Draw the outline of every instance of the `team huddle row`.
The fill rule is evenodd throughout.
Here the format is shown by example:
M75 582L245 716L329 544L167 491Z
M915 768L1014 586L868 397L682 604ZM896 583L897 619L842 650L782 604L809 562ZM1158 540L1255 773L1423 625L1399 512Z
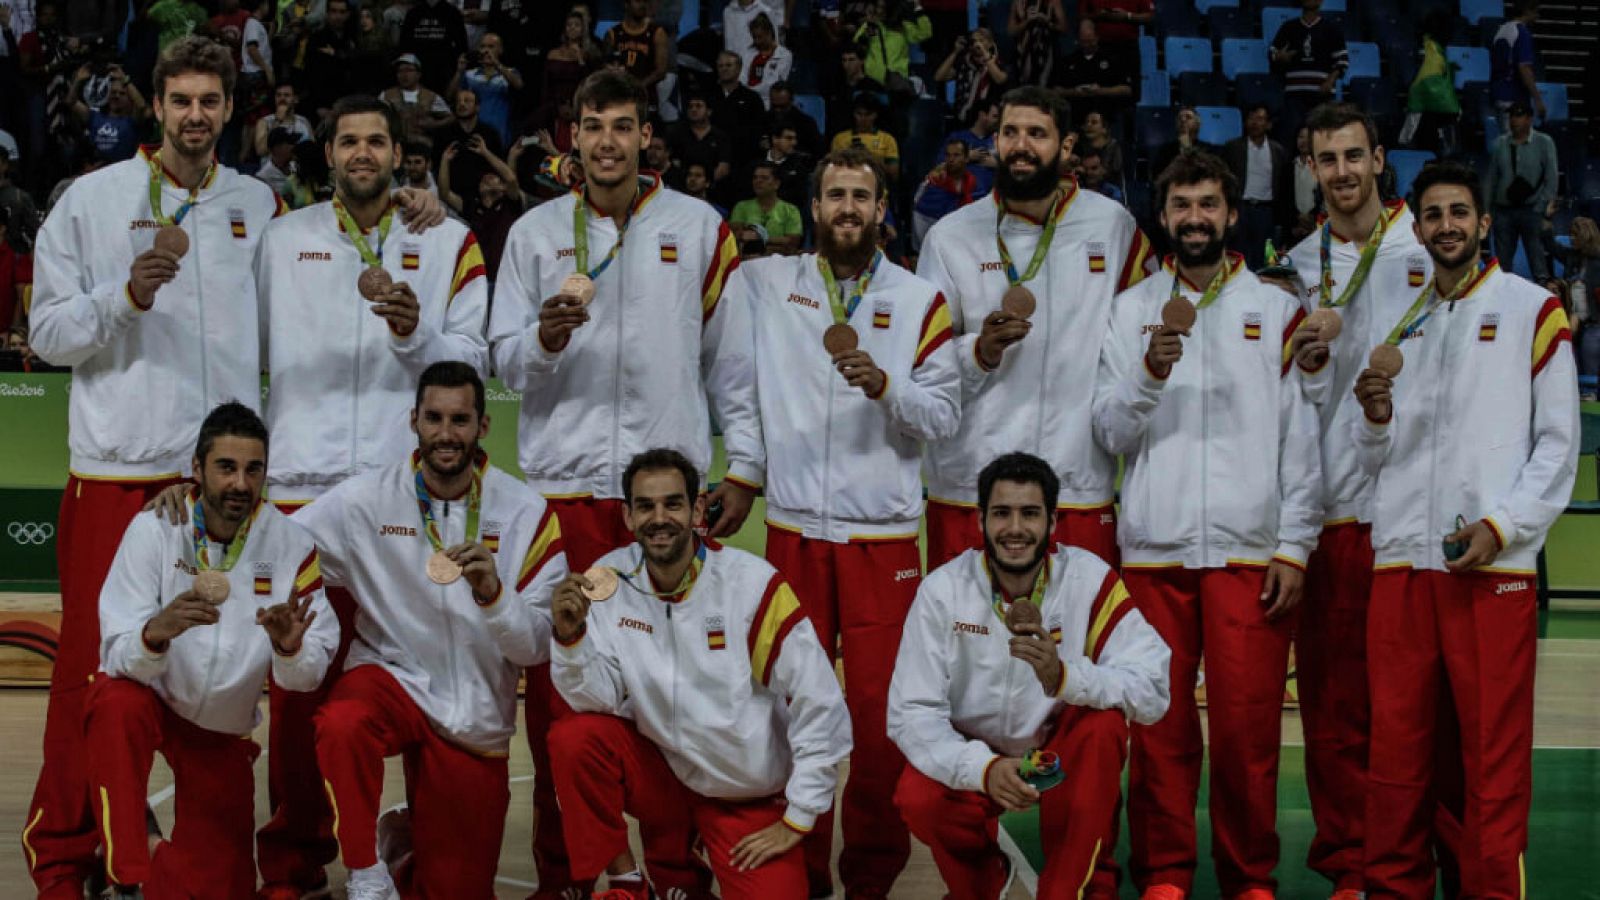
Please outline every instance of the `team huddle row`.
M1205 660L1215 869L1226 897L1272 897L1280 704L1295 643L1316 835L1309 861L1339 896L1432 897L1436 856L1469 896L1518 897L1530 785L1535 554L1571 491L1577 452L1576 384L1565 316L1555 298L1478 257L1487 223L1474 172L1441 163L1418 177L1414 212L1375 193L1383 152L1359 109L1324 106L1308 122L1329 218L1277 271L1254 273L1223 250L1239 190L1227 167L1205 154L1180 155L1156 185L1172 256L1159 263L1125 209L1056 175L1073 142L1061 100L1028 88L1006 95L994 200L953 212L930 231L915 275L877 250L885 177L870 155L848 148L820 161L814 185L817 253L744 261L715 211L637 169L649 132L645 95L626 75L592 75L575 98L586 185L527 213L511 230L498 273L486 273L473 236L424 195L387 190L403 138L388 107L359 97L339 101L327 141L335 200L281 215L267 188L211 161L232 85L213 44L186 38L164 52L154 80L164 143L76 182L40 230L33 338L41 357L73 367L70 481L61 514L63 624L42 773L23 839L41 897L68 896L98 867L119 890L231 898L316 896L338 851L354 897L493 897L521 676L533 762L538 898L585 897L602 874L617 896L768 897L829 897L837 764L848 755L838 876L850 897L887 897L916 836L930 847L951 898L1003 897L1013 869L993 837L1001 810L1041 807L1041 897L1115 896L1120 772L1129 764L1130 877L1146 898L1182 898L1192 889L1202 736L1193 687ZM518 480L486 460L483 377L492 368L520 398ZM180 820L171 841L147 835L142 797L156 751L173 763ZM258 689L270 674L269 823L250 841ZM1433 782L1440 708L1454 710L1466 791ZM741 527L758 493L766 497L766 559L718 543ZM380 815L384 757L405 758L408 809ZM722 432L728 474L706 495L713 416ZM645 859L630 854L624 811L640 821Z

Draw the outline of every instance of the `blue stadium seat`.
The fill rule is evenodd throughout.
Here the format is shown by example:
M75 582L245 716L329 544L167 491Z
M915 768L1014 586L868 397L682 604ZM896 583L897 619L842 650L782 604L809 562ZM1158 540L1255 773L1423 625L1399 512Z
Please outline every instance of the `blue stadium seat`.
M1239 0L1194 0L1194 4L1198 11L1205 14L1209 14L1212 9L1227 8L1237 9L1240 5Z
M1165 144L1176 138L1176 113L1172 108L1140 107L1135 109L1136 139L1143 151L1140 155L1148 157Z
M1164 72L1151 72L1141 75L1141 92L1138 105L1142 107L1169 107L1171 103L1170 81Z
M1283 104L1282 95L1283 89L1281 80L1275 75L1268 73L1247 73L1239 76L1234 83L1238 106L1242 109L1247 109L1256 104L1264 104L1276 118L1281 112Z
M1486 16L1505 18L1504 0L1460 0L1459 7L1460 14L1470 22L1475 23Z
M1394 85L1386 79L1375 77L1363 77L1349 80L1344 87L1344 99L1354 103L1373 116L1392 115L1398 113L1400 109Z
M1353 42L1347 44L1349 65L1346 74L1346 79L1361 78L1375 78L1381 76L1380 52L1377 43Z
M699 27L701 0L682 0L681 14L679 20L678 37L683 37L695 30Z
M1211 73L1187 72L1178 76L1177 98L1181 104L1193 106L1220 106L1228 103L1228 86L1221 76Z
M968 31L970 32L975 30L979 27L980 17L979 9L981 0L968 0ZM686 0L685 8L687 11L687 4L688 0Z
M1242 134L1242 116L1237 108L1225 106L1202 106L1195 109L1201 120L1199 139L1204 142L1220 146Z
M1286 21L1300 17L1301 11L1297 8L1290 8L1278 6L1264 6L1261 11L1262 37L1270 43L1276 35L1281 25Z
M1485 140L1485 151L1492 155L1493 150L1502 132L1498 117L1492 114L1481 119Z
M1600 159L1590 159L1585 166L1579 178L1573 179L1578 188L1578 195L1581 200L1589 201L1591 206L1596 205L1594 201L1600 201Z
M1576 187L1576 177L1583 167L1585 134L1581 125L1568 121L1547 122L1541 129L1552 138L1557 150L1559 171L1563 173L1572 187Z
M1223 75L1230 81L1236 81L1240 74L1249 73L1264 73L1270 71L1269 47L1267 40L1253 39L1226 38L1221 42L1221 67Z
M1546 122L1563 122L1569 120L1568 87L1565 83L1552 83L1538 82L1538 88L1547 108Z
M1324 0L1321 9L1322 14L1337 13L1343 13L1347 11L1347 0Z
M620 20L599 20L595 22L595 33L603 42L606 34L610 32L612 28L619 24Z
M1435 158L1435 154L1429 151L1395 150L1386 155L1386 165L1395 171L1398 195L1403 198L1407 196L1416 177L1427 162Z
M1488 82L1490 77L1490 55L1487 49L1479 47L1447 46L1446 51L1447 59L1458 66L1454 83L1458 89L1470 82Z
M825 134L827 129L826 102L822 96L816 94L796 93L793 98L794 106L812 118L819 130Z
M1210 35L1213 40L1224 40L1232 38L1256 38L1256 21L1253 15L1237 7L1212 7L1207 15Z
M1212 49L1210 40L1205 38L1179 37L1167 37L1164 45L1165 53L1166 69L1173 77L1185 72L1213 72Z
M1160 72L1158 57L1158 45L1154 36L1142 35L1138 38L1140 57L1140 72L1145 74Z
M1151 24L1157 34L1163 37L1176 36L1193 37L1201 34L1201 15L1195 8L1191 0L1155 0L1155 17Z

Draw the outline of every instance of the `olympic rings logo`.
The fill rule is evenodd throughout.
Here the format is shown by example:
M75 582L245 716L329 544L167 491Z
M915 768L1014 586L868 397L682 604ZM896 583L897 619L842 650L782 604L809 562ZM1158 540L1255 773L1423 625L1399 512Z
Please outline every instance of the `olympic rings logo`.
M8 523L6 533L18 545L27 546L31 545L40 546L45 544L55 536L56 530L54 524L47 522L26 522L15 521Z

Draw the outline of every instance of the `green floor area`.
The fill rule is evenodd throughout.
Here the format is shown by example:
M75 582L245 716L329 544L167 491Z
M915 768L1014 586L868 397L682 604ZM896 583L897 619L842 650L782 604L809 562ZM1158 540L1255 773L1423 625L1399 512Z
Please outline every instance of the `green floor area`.
M1528 897L1534 900L1587 898L1600 900L1600 780L1600 750L1539 749L1534 751L1534 784L1529 847L1526 859ZM1304 753L1301 747L1282 748L1278 797L1278 829L1281 841L1278 897L1282 900L1322 900L1331 893L1326 880L1304 868L1305 856L1314 832L1304 778ZM1199 804L1199 862L1193 897L1217 898L1218 890L1209 855L1211 833L1206 813L1208 794L1203 776ZM1043 864L1036 811L1005 815L1002 824L1038 872ZM1117 856L1125 867L1127 858L1127 828L1124 816ZM1122 898L1137 897L1132 886L1124 881Z

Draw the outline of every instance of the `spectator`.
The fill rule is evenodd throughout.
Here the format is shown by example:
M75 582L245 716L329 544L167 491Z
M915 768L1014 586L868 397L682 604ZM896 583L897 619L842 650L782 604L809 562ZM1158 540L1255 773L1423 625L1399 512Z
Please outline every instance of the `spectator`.
M299 142L294 145L294 159L285 200L290 209L300 209L331 198L333 192L329 179L329 168L323 147L316 142Z
M1491 48L1490 91L1503 129L1508 128L1508 112L1514 102L1528 104L1543 120L1547 112L1544 101L1538 89L1531 26L1537 20L1539 12L1539 0L1521 0L1516 17L1504 23L1495 34Z
M918 188L913 201L913 232L916 244L919 248L929 229L939 220L949 213L969 204L982 195L978 188L978 181L969 166L970 150L962 140L953 137L947 139L944 148L944 161L929 174Z
M1024 85L1045 86L1051 83L1055 60L1057 35L1066 31L1067 21L1060 0L1012 0L1006 30L1016 44L1019 82Z
M349 93L350 74L355 53L356 24L352 18L351 0L326 0L325 13L321 26L313 30L308 39L304 61L306 99L317 120L322 121L337 100Z
M1153 164L1151 175L1152 180L1159 177L1160 173L1181 153L1199 151L1220 155L1218 148L1199 140L1200 120L1194 107L1185 105L1179 108L1176 124L1177 135L1173 141L1168 142L1158 149L1152 160Z
M61 148L72 148L77 140L77 129L71 113L70 90L72 74L81 60L82 46L77 38L68 34L59 27L59 7L53 0L44 0L36 6L36 30L22 37L18 45L22 71L35 98L30 113L35 123L39 122L37 104L42 99L44 128L42 132L36 127L32 129L29 158L36 160L58 160Z
M644 87L654 106L658 103L658 86L667 75L671 67L671 35L663 24L650 18L650 0L626 0L624 18L604 35L607 51L621 53L626 71Z
M440 95L421 85L421 64L416 54L404 53L397 57L394 63L395 83L380 95L381 100L396 110L401 119L404 133L409 138L447 126L452 121L451 108Z
M150 110L143 97L118 66L113 66L107 99L103 109L92 109L80 99L74 99L73 111L87 131L88 137L96 155L107 161L118 161L130 158L136 153L143 132L150 117ZM79 84L87 76L88 66L79 70ZM74 90L73 96L78 97L78 91Z
M718 56L716 69L718 81L710 106L712 123L728 135L732 142L733 164L740 167L759 156L759 141L767 110L759 94L741 83L742 59L730 52L725 51Z
M683 172L673 159L664 134L658 132L653 134L650 141L645 148L643 170L658 174L667 186L677 190L681 190Z
M1100 113L1108 129L1122 121L1135 102L1135 67L1138 57L1102 46L1096 26L1091 20L1082 20L1079 27L1079 45L1064 61L1057 84L1076 110L1086 113L1091 111Z
M1120 204L1124 202L1124 193L1121 186L1108 177L1108 172L1102 153L1093 147L1084 146L1076 151L1078 159L1078 176L1081 186L1111 199Z
M778 32L786 26L786 0L730 0L723 10L723 35L724 49L743 59L753 46L753 37L750 31L750 25L757 16L765 14Z
M865 50L864 65L867 75L883 84L892 95L915 96L916 90L910 79L910 48L931 36L931 24L915 0L879 0L868 11L866 19L854 35L854 42Z
M255 156L265 156L270 150L270 136L272 131L281 129L296 141L314 141L315 133L310 121L297 112L298 94L293 84L285 82L274 90L274 112L257 120L252 138Z
M705 166L700 163L696 162L685 165L684 188L684 193L711 205L723 218L727 218L729 213L727 208L715 202L709 195L710 177Z
M923 9L932 27L932 36L922 44L929 59L941 59L947 56L960 38L967 35L969 30L968 15L968 0L921 0Z
M25 32L21 24L22 16L9 5L10 0L0 0L0 129L20 130L26 124L28 100L23 83L19 62L20 58L19 39Z
M267 138L267 152L254 176L268 184L286 203L291 196L290 179L295 173L294 150L299 141L295 135L280 127L272 130Z
M1556 148L1550 136L1532 129L1532 110L1525 101L1517 100L1508 107L1510 130L1496 140L1484 182L1483 193L1490 207L1495 254L1508 269L1513 262L1518 241L1522 242L1533 281L1542 283L1551 275L1540 233L1544 211L1555 196L1559 180Z
M1303 126L1296 131L1296 153L1294 163L1293 186L1297 218L1292 236L1296 241L1313 230L1319 205L1319 185L1311 155L1309 130Z
M492 32L485 32L480 39L476 52L460 57L456 76L452 80L450 91L452 95L462 89L470 90L477 99L479 117L498 137L502 145L508 144L511 136L511 117L515 96L522 90L524 83L522 76L516 69L507 67L501 62L504 46L500 36Z
M899 179L899 154L898 145L893 135L879 129L877 124L881 111L881 105L875 96L865 92L857 95L853 106L854 124L850 130L841 132L834 137L830 150L839 150L852 145L861 146L874 155L884 167L891 181Z
M779 180L775 165L762 161L754 166L750 186L755 196L736 203L729 218L741 247L756 243L764 247L766 252L788 254L798 252L803 231L803 225L799 209L778 196Z
M948 139L960 140L968 146L970 152L968 162L969 169L978 180L978 191L980 195L988 193L993 183L997 164L995 153L995 138L1000 112L1000 105L997 99L980 105L972 117L972 124L970 128L952 133Z
M1099 153L1105 172L1105 179L1121 187L1124 181L1124 158L1120 143L1108 132L1104 115L1097 111L1090 111L1084 116L1079 145L1086 150L1091 148Z
M755 17L749 25L754 47L740 60L746 85L757 93L764 106L770 107L770 92L773 84L786 80L794 63L793 54L789 49L778 44L773 24L764 13Z
M722 181L731 174L733 162L733 148L731 139L726 132L712 124L708 100L702 95L691 95L685 107L686 118L668 128L667 142L673 158L681 165L687 175L690 166L697 164L703 167L708 174L710 183Z
M958 37L952 50L932 76L939 84L955 80L954 104L951 113L959 121L967 121L978 107L997 101L1009 79L1009 75L998 59L998 50L992 33L986 28L978 28L969 36ZM1058 5L1060 0L1050 0Z
M795 107L793 89L786 80L773 83L769 97L768 133L781 126L792 127L796 134L798 151L815 160L821 155L823 143L818 123L808 114Z
M251 13L241 7L240 0L220 0L217 14L211 17L208 26L211 35L230 50L236 66L242 66L243 31L251 18Z
M1453 81L1453 69L1443 49L1454 23L1454 14L1443 7L1436 7L1425 16L1421 25L1423 49L1422 63L1408 90L1407 117L1400 136L1400 144L1431 151L1441 157L1453 155L1456 144L1456 126L1460 112L1460 105Z
M361 8L357 15L357 30L354 40L355 46L347 82L351 92L376 96L389 84L388 61L394 57L394 45L380 21L378 14L370 3Z
M193 0L157 0L148 7L146 18L158 28L158 48L163 49L173 41L205 28L210 20L207 11Z
M278 76L291 79L304 79L306 53L311 34L322 25L325 15L325 0L305 0L301 2L286 0L277 4L277 21L272 40L278 62ZM271 0L261 0L263 6L272 6Z
M25 305L32 280L32 263L31 254L19 252L9 240L9 210L0 205L0 333L5 331L25 321Z
M1101 42L1108 51L1121 55L1133 54L1133 59L1137 60L1137 42L1141 27L1155 21L1154 0L1080 0L1078 7L1079 19L1093 22Z
M779 182L778 195L801 211L803 220L807 211L809 183L814 162L813 158L797 149L798 138L794 128L786 123L774 124L768 132L768 151L754 166L771 165ZM753 166L744 183L752 183Z
M265 21L271 14L272 0L245 0L240 6L251 14L243 27L241 41L240 81L235 94L244 101L247 111L259 105L267 95L268 87L275 82L271 40Z
M564 21L561 43L547 54L540 93L541 107L534 120L541 126L555 131L561 106L565 104L568 108L579 84L599 65L600 50L591 39L585 14L577 8L568 13ZM572 117L569 111L565 119L569 122ZM565 141L570 143L570 134Z
M42 219L31 195L12 180L13 159L8 150L0 149L0 209L4 209L8 226L8 235L12 245L18 250L25 252L31 251L38 227Z
M1284 22L1272 39L1270 47L1271 69L1284 78L1285 115L1290 129L1297 129L1311 109L1332 99L1335 85L1348 67L1348 52L1342 32L1336 25L1320 17L1321 0L1302 0L1302 16Z
M828 120L825 124L830 133L836 133L850 127L853 122L854 99L863 92L886 97L886 90L882 82L867 75L865 65L865 52L859 45L852 43L844 46L840 52L840 73L838 90L828 99L826 108Z
M398 47L404 52L413 54L418 58L424 84L432 91L446 91L458 57L469 49L463 12L449 0L416 0L403 21ZM472 188L476 191L476 178Z
M1254 104L1246 110L1244 134L1225 144L1221 156L1233 173L1241 189L1238 219L1231 244L1234 250L1244 255L1251 270L1265 266L1265 241L1272 240L1276 246L1284 246L1283 234L1294 224L1293 208L1285 201L1293 195L1293 161L1288 151L1278 142L1270 138L1272 123L1269 110L1264 104Z
M446 149L445 164L440 171L439 191L443 200L467 222L477 239L484 259L486 273L497 273L508 233L512 225L524 210L524 199L517 185L513 164L487 152L480 143L466 150L459 144ZM464 198L453 190L450 178L452 157L463 152L473 152L481 155L484 165L470 198ZM513 149L513 155L521 155L520 141Z
M381 21L381 26L385 32L391 45L398 46L405 17L409 12L416 0L392 0L391 4L384 9Z
M408 138L403 145L402 167L395 173L395 183L392 190L411 187L427 191L437 196L441 193L432 171L433 143L424 137Z
M465 202L474 201L482 172L492 165L491 160L499 160L504 152L502 143L494 130L479 119L476 95L471 90L461 89L455 94L454 117L452 122L435 132L432 136L441 158L439 169L442 193L446 183L453 183ZM455 153L449 152L453 146L457 149Z
M1570 280L1571 320L1580 328L1577 341L1581 400L1594 403L1600 390L1600 229L1592 218L1578 216L1571 223L1572 250L1567 269Z

